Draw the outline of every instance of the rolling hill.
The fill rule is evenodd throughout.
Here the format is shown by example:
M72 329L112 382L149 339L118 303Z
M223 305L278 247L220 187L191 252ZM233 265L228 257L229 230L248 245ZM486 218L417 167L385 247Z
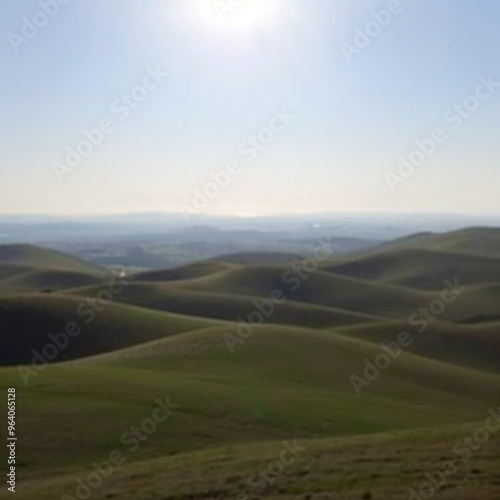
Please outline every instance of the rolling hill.
M23 468L26 494L21 498L30 498L36 492L42 500L55 491L71 493L69 477L85 473L94 460L103 461L113 449L126 454L132 477L124 475L134 482L134 469L144 467L144 482L169 485L172 479L158 481L145 464L184 454L188 468L191 454L204 453L220 458L220 447L256 446L259 441L263 448L281 440L302 441L345 438L347 444L355 436L366 436L366 445L377 447L379 433L388 433L387 440L394 440L394 433L414 430L414 439L423 434L416 429L428 428L438 442L455 427L484 419L488 408L498 403L500 377L405 353L360 397L354 393L350 378L353 373L362 373L365 358L372 359L380 351L373 344L328 332L282 327L262 327L230 354L223 338L226 328L215 327L191 332L116 352L49 367L31 384L19 391L19 424L25 445L29 443L30 455ZM167 398L178 407L166 423L159 426L150 440L130 453L130 446L122 443L122 433L151 416L156 398ZM426 457L425 439L410 447L415 465L421 467ZM16 369L4 369L0 373L0 386L6 388L19 378ZM97 499L116 493L114 480L98 491ZM36 426L29 425L31 415L36 415ZM242 474L241 465L234 464L236 474ZM152 498L162 498L159 491ZM45 433L37 432L41 425Z
M498 257L438 250L420 249L401 249L399 250L387 250L359 258L355 258L341 263L328 264L323 266L323 270L334 273L361 279L424 290L441 290L445 280L454 277L460 277L460 282L466 285L476 285L486 283L500 283L500 254Z
M377 343L394 344L401 332L407 332L411 334L412 342L410 346L405 346L404 350L424 357L436 359L455 364L475 368L479 370L489 370L500 373L500 323L484 323L480 325L458 325L442 322L431 323L428 328L421 333L413 329L406 323L401 322L385 323L379 323L342 327L331 329L334 333Z
M69 331L60 342L67 347L49 350L49 361L58 361L96 354L129 346L217 323L213 321L162 313L116 304L101 304L92 299L88 303L86 299L56 294L46 295L30 294L28 295L0 295L0 331L3 337L0 355L0 364L5 365L31 363L34 356L33 350L43 354L46 346L55 342L48 334L56 335ZM52 360L52 352L57 353Z
M288 264L301 261L305 257L297 254L281 252L247 252L245 253L237 253L215 257L209 260L217 262L245 265L269 265L278 264L276 265Z
M215 292L192 290L165 283L155 283L133 282L124 291L116 296L115 301L159 311L165 311L198 317L209 318L228 321L239 321L239 317L246 320L254 313L261 315L263 310L267 324L286 324L321 328L377 321L382 318L373 315L354 312L336 308L302 302L287 301L281 304L275 304L269 308L269 298L226 292ZM70 294L84 296L95 296L99 291L99 287L94 286L71 290Z
M500 431L472 452L466 463L454 450L464 436L476 436L498 409L500 388L500 246L498 231L485 228L408 237L357 255L333 259L304 274L302 258L269 260L269 255L240 255L124 277L120 287L111 291L110 272L67 255L27 245L0 246L0 390L16 387L16 414L18 498L25 500L77 499L77 491L113 453L120 453L125 461L90 491L94 499L156 500L231 499L305 500L406 499L447 461L456 462L456 473L432 496L437 500L496 500L500 494ZM301 452L261 487L254 479L279 457L285 443L299 443ZM380 368L381 343L393 343L404 330L413 341ZM465 286L454 301L444 304L441 293L445 279ZM167 422L158 422L151 416L169 401L174 404ZM265 317L262 325L242 326L258 312ZM269 314L263 312L278 295ZM436 307L440 312L422 321ZM0 498L10 498L4 488Z
M309 274L303 279L289 267L275 266L247 266L241 269L233 270L193 280L178 282L174 285L177 289L208 292L220 292L269 298L273 290L279 290L290 300L340 309L363 314L399 318L414 311L419 304L426 303L436 297L435 293L388 285L329 273L320 270Z
M75 257L70 256L63 253L28 245L0 245L0 291L22 293L60 290L99 283L111 274L104 269Z
M136 274L133 278L137 281L152 282L187 280L201 277L228 270L237 267L231 264L206 261L189 264L176 268L144 272Z
M106 274L104 270L100 267L75 257L53 250L46 249L32 245L24 244L26 245L0 245L0 264L5 265L23 266L29 268L49 270L51 271L58 270L95 274Z
M394 240L388 243L382 244L378 249L391 250L395 250L417 248L431 250L459 252L495 256L500 256L500 229L491 227L472 227L444 233L421 233Z

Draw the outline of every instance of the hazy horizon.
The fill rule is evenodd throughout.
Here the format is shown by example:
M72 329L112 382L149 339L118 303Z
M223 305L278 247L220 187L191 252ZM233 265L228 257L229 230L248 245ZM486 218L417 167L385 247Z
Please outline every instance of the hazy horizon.
M436 217L474 219L493 219L500 218L500 212L494 213L426 212L418 212L414 211L402 212L375 211L371 212L365 211L284 211L282 212L254 213L231 213L225 214L213 213L204 213L194 214L185 219L198 218L221 219L227 218L236 219L283 218L320 217L342 217L395 218L414 217L429 218ZM183 211L118 211L116 212L97 212L65 214L61 213L50 213L22 212L16 213L0 212L0 217L5 219L12 218L67 219L71 220L78 219L120 218L129 216L136 217L163 217L176 216L183 217Z

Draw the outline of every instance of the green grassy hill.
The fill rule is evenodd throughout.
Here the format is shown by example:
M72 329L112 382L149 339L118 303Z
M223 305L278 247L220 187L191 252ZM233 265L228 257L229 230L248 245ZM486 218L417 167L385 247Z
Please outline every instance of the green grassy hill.
M47 335L65 332L69 323L77 325L70 332L81 330L81 333L70 338L67 347L58 350L54 362L113 350L194 329L217 324L213 321L151 311L113 303L105 306L97 305L103 310L99 313L82 298L55 294L47 295L30 294L32 295L0 295L0 330L2 337L2 348L0 352L0 365L30 363L34 355L31 350L42 352L45 346L54 342Z
M252 296L234 293L224 293L192 290L164 283L141 283L137 282L129 285L123 292L116 296L116 301L155 310L173 312L185 315L231 321L236 321L240 317L246 320L253 313L259 311L257 304L262 303L264 296ZM374 315L352 312L336 308L300 302L288 301L282 304L274 305L273 311L265 321L270 324L286 324L318 328L324 328L349 324L372 322L381 319ZM73 295L93 296L98 293L100 287L86 287L70 291Z
M44 249L30 245L0 245L0 292L11 292L22 293L60 290L99 283L110 276L109 272L100 267L77 258L58 252Z
M100 267L78 258L53 250L49 250L39 247L31 245L0 245L0 264L22 266L30 268L50 270L50 271L61 270L93 274L106 274L106 272Z
M500 282L500 257L444 251L440 251L424 249L403 249L401 250L389 250L335 264L328 264L322 269L331 272L361 279L378 281L384 283L425 290L441 290L445 280L460 276L460 282L466 285L475 285L483 283L495 283Z
M354 393L349 376L362 371L365 358L373 358L379 351L373 344L325 332L285 327L262 327L230 355L222 337L227 328L216 327L179 335L119 352L49 367L36 379L36 383L19 390L19 432L31 452L24 458L22 469L27 498L35 494L62 494L61 485L69 486L71 477L85 472L93 460L104 460L112 450L129 450L120 440L124 432L152 414L155 398L167 398L179 406L170 419L133 453L129 453L127 467L141 469L143 461L159 461L180 453L220 453L219 447L237 447L261 441L263 449L279 440L305 440L366 435L383 432L391 434L404 430L459 425L484 419L487 408L498 403L500 377L404 353L361 397ZM3 368L0 373L2 391L19 379L16 370ZM157 485L154 472L146 467L142 473L145 482ZM115 493L112 480L99 493L102 497ZM241 474L247 469L235 463L233 471ZM150 499L163 499L159 490ZM420 466L426 455L414 459ZM32 415L36 415L36 425L30 425ZM238 479L234 487L242 487Z
M422 248L430 250L451 251L496 256L500 256L500 229L491 227L472 227L444 233L421 233L409 236L389 242L380 246L379 249L392 250L416 248Z
M16 274L15 275L0 277L0 292L14 292L18 293L37 292L49 293L79 287L94 285L105 282L103 276L99 274L82 273L78 272L57 270L53 271L37 270L30 269Z
M134 276L134 281L151 282L159 282L170 281L187 280L197 278L232 269L239 267L232 264L206 261L202 261L172 269L158 270L139 273Z
M494 440L486 447L481 447L475 454L474 467L456 462L457 458L450 450L450 443L457 442L475 431L480 422L474 424L384 433L358 437L297 440L297 445L302 449L296 459L277 476L270 476L272 481L263 483L257 474L276 461L284 447L282 441L223 446L217 448L127 463L116 470L103 487L93 491L92 499L101 500L115 499L136 500L139 494L150 500L207 498L236 499L252 498L262 491L261 497L279 500L292 498L345 500L360 499L408 499L410 488L417 489L427 478L423 476L422 470L441 471L446 460L456 465L456 472L442 490L432 496L438 500L496 500L498 493L498 471L500 467L500 440ZM37 487L21 492L22 500L51 500L60 492L74 493L77 480L93 472L90 468L85 471L75 472L55 478L42 478L34 483ZM0 491L0 498L11 498Z
M215 257L209 260L217 262L237 264L238 265L271 265L275 264L277 265L288 264L301 261L305 257L297 254L282 252L240 252L242 253L237 253Z
M481 370L489 370L500 373L500 323L487 323L479 325L460 325L438 322L432 323L424 332L420 333L403 322L358 325L336 328L331 331L335 333L376 343L390 344L397 342L398 336L402 331L410 333L412 340L412 344L404 349L405 351L459 365L468 366Z
M194 280L176 282L175 288L183 290L230 293L255 297L269 297L272 291L276 289L281 290L290 300L340 309L356 313L397 318L411 314L421 304L426 304L440 294L368 281L320 271L308 275L306 279L301 279L287 267L275 266L247 266L241 269L233 270Z

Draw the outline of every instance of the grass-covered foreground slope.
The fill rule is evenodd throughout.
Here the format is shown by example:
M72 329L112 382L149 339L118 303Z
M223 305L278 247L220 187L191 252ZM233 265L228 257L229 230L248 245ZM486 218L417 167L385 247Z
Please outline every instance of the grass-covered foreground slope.
M355 394L350 379L351 373L362 373L364 358L373 358L379 351L372 344L324 332L284 327L263 327L230 354L222 338L225 328L213 328L193 332L94 358L47 367L26 387L19 387L16 368L0 369L0 387L18 386L18 431L22 473L25 491L43 489L48 483L63 484L73 475L84 474L95 460L104 460L112 450L121 450L127 457L127 467L139 466L144 460L159 460L182 453L217 453L216 448L263 442L343 437L426 427L452 426L486 419L488 407L496 407L500 388L500 377L407 354L402 355L361 397ZM156 398L167 398L179 407L165 424L159 425L155 433L132 452L133 442L122 443L123 434L152 415ZM152 483L156 482L154 468L144 472ZM298 492L307 492L306 485L297 481ZM180 468L179 476L188 472Z
M267 481L259 474L277 461L285 448L282 441L229 446L135 462L126 462L111 475L91 496L97 500L116 498L131 500L143 498L150 500L233 499L265 498L271 500L299 499L303 500L408 499L414 490L418 492L429 479L424 475L428 470L433 478L447 464L449 472L441 489L434 491L432 498L439 500L496 500L499 496L500 440L494 438L487 447L482 447L475 453L473 463L464 462L452 452L452 448L456 442L473 433L482 422L470 425L386 433L357 437L297 440L296 445L300 451L294 461L285 467L281 473ZM86 471L32 481L32 488L26 488L16 495L23 500L50 500L61 497L61 492L74 493L78 480L94 471ZM424 493L430 493L430 488L424 486ZM2 492L0 498L11 498Z

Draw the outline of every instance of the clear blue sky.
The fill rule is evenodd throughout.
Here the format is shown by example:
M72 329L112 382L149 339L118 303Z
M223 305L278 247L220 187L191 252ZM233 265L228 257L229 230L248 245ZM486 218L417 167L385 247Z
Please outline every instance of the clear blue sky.
M483 88L477 111L473 98L468 100L471 111L459 124L453 106L474 95L482 77L500 82L500 2L496 0L399 0L370 1L344 0L244 0L230 12L216 11L216 0L70 0L33 35L23 18L45 23L39 2L30 0L4 0L0 6L1 116L0 213L83 214L161 211L177 211L181 204L191 204L194 188L204 189L212 173L237 160L241 170L206 208L207 213L241 214L332 211L500 213L499 179L500 86L488 95ZM96 128L102 119L110 119L112 130L84 161L59 181L53 169L54 162L65 163L66 147L76 147L83 138L82 130ZM442 128L447 137L415 172L390 190L386 172L398 173L399 156L408 157L416 147L413 141L430 136L436 128ZM275 111L287 108L295 117L253 160L237 151L241 144L268 127ZM162 83L146 80L151 89L123 121L116 101L144 80L149 68L169 73ZM345 58L346 44L354 45L355 34L367 30L379 34ZM390 7L397 11L384 28L373 23L373 12Z

